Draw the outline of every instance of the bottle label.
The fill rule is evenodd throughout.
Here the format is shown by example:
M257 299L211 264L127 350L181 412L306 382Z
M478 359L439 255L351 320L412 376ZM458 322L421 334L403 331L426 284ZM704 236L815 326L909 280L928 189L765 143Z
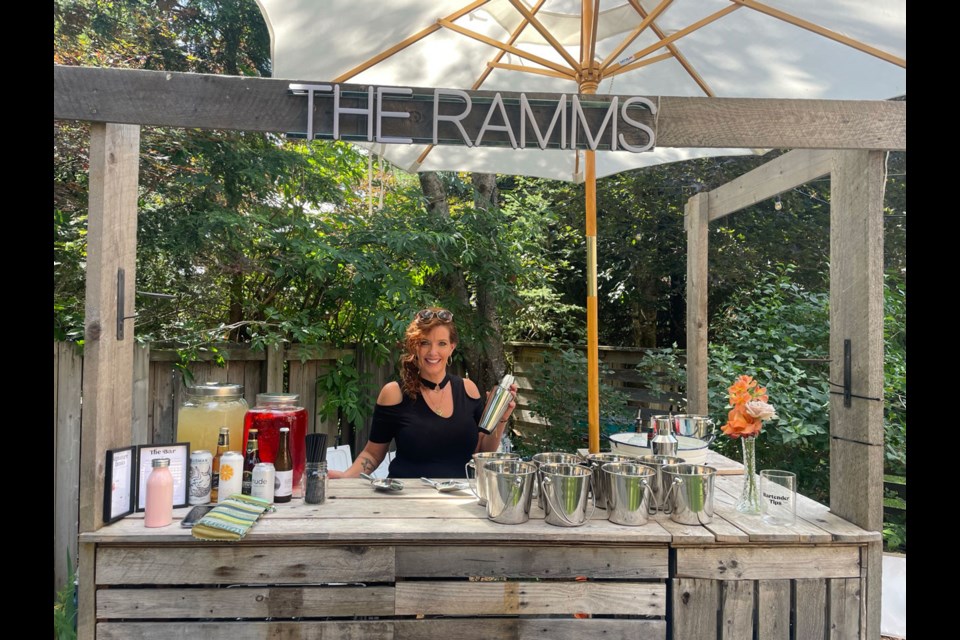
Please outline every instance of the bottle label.
M293 485L293 470L288 470L286 471L276 471L275 482L275 496L283 497L292 495Z

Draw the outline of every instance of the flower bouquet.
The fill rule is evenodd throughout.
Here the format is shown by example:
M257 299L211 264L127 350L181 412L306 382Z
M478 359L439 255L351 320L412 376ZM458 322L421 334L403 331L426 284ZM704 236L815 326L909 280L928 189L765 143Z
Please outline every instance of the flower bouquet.
M768 396L765 387L761 387L751 376L742 375L728 388L729 410L727 422L720 428L724 434L735 439L741 439L743 455L744 473L744 483L741 495L736 505L737 511L750 514L760 514L759 494L757 484L755 453L755 440L762 428L764 420L777 419L774 407L768 403Z

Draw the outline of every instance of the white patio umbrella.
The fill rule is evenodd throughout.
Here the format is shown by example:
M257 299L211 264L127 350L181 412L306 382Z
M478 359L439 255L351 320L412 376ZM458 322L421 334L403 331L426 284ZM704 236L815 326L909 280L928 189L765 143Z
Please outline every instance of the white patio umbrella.
M906 94L906 0L766 0L413 0L257 0L271 32L274 77L324 82L500 91L628 95L877 100ZM587 333L588 337L588 410L591 452L599 448L595 178L639 167L700 157L751 153L746 149L662 148L645 153L408 145L377 145L376 152L407 171L453 170L525 175L587 183L586 226L588 261Z

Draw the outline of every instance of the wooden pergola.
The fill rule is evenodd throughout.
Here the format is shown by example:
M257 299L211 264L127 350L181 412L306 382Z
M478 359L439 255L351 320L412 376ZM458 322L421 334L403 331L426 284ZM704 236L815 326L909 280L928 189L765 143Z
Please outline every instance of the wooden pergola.
M830 380L845 385L841 395L831 395L831 512L865 529L878 532L882 527L883 397L883 199L886 151L906 149L906 102L896 101L853 101L661 97L657 145L663 147L778 148L796 149L720 188L692 197L685 208L688 237L688 391L690 412L706 413L707 297L707 243L709 222L820 176L831 176ZM287 80L54 65L54 119L91 122L88 242L79 524L80 533L96 531L104 526L102 511L105 456L108 449L129 445L132 410L130 383L133 366L139 142L141 125L283 133L304 130L306 102L290 98ZM866 614L866 637L879 637L881 542L871 543ZM94 637L94 592L80 590L80 637ZM93 584L93 545L80 544L81 583Z

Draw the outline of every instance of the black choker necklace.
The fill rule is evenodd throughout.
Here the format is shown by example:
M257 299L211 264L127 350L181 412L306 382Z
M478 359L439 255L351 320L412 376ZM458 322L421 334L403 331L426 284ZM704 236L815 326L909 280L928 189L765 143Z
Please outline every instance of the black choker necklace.
M450 376L446 375L441 382L437 383L427 380L420 376L420 381L422 385L432 390L443 389L450 380Z

